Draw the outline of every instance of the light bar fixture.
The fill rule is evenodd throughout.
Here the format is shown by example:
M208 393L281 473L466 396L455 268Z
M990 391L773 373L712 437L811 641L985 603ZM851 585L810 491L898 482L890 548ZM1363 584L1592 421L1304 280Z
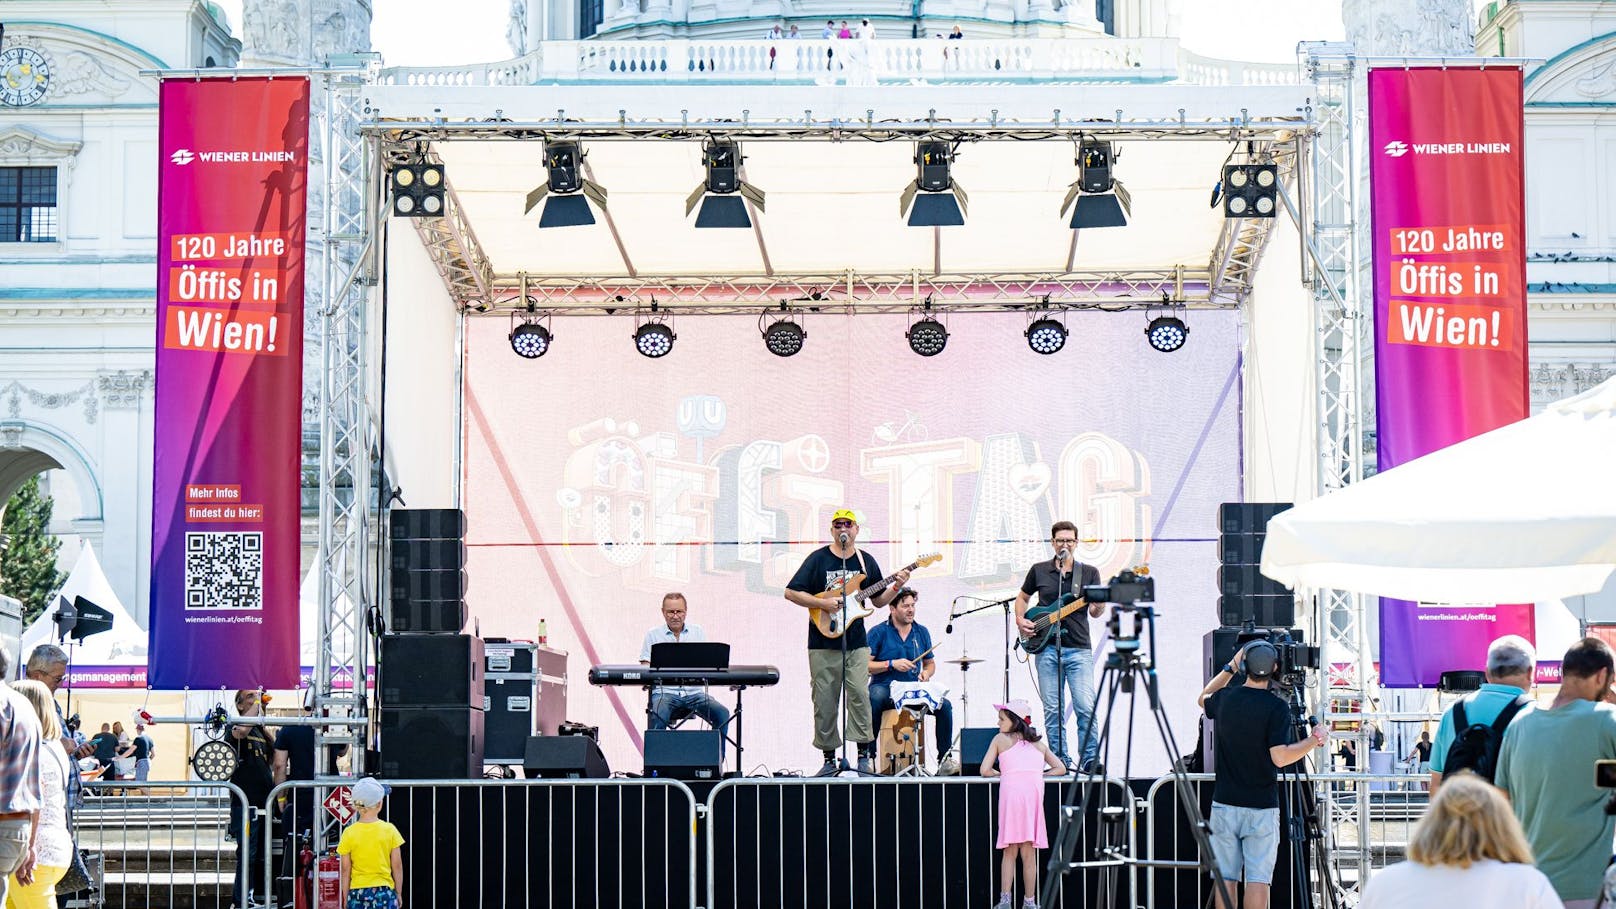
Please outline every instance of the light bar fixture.
M968 202L967 194L952 177L951 169L957 151L950 143L943 141L923 141L917 143L914 160L917 168L917 177L900 194L900 216L907 215L908 226L933 227L963 225Z
M602 208L606 206L607 190L583 176L583 164L586 154L579 143L572 141L549 141L544 146L544 161L547 173L546 183L527 193L524 215L543 202L539 225L540 229L590 225L596 222L590 207L591 202Z
M1079 169L1078 180L1070 185L1060 210L1061 216L1072 208L1072 215L1069 225L1072 229L1114 227L1126 226L1128 218L1131 214L1131 196L1123 184L1113 176L1113 166L1120 154L1111 143L1092 139L1084 139L1080 143L1075 162Z
M440 217L444 214L445 198L444 168L441 164L411 163L396 165L391 172L391 186L393 197L393 214L403 217Z
M750 202L761 212L765 204L765 193L741 181L739 171L743 157L738 143L730 140L711 139L703 147L702 154L705 178L686 199L686 217L700 205L695 224L696 228L751 228L752 222L745 203Z

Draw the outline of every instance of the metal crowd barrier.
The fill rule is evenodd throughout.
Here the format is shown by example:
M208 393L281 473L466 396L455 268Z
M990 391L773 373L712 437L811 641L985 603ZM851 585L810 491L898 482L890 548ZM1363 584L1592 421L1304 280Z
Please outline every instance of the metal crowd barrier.
M248 802L240 789L227 783L188 781L85 781L83 805L73 815L77 846L91 855L86 863L92 879L100 879L97 891L59 898L62 907L107 907L111 909L164 906L223 907L231 906L231 883L237 869L236 846L228 831L232 809L245 810Z
M998 781L969 777L920 780L791 778L735 778L716 785L706 801L706 909L749 909L838 906L907 909L993 905L999 891L1000 861L996 848ZM1115 867L1077 871L1062 880L1062 906L1134 906L1136 887L1133 871ZM1132 851L1133 824L1099 827L1099 801L1090 801L1083 831L1083 849L1089 852L1100 830ZM1045 812L1052 844L1062 801L1075 780L1053 777L1045 792ZM1108 805L1129 805L1127 786L1117 779L1094 783ZM1042 880L1050 853L1040 851L1039 873Z
M1300 869L1302 882L1317 898L1326 886L1339 894L1359 892L1372 871L1403 860L1412 829L1425 812L1428 795L1424 788L1427 777L1402 774L1329 773L1305 775L1301 784L1282 783L1316 806L1316 839L1305 840L1306 828L1293 828L1287 811L1282 810L1279 850L1270 897L1272 909L1295 909L1318 904L1317 900L1303 902L1296 883ZM1151 859L1195 859L1195 845L1169 775L1152 782L1146 793L1143 827L1144 857ZM1212 878L1195 870L1143 869L1145 906L1208 906ZM1191 774L1203 819L1210 816L1213 774ZM1297 851L1302 853L1302 865L1294 864Z
M452 909L471 906L555 909L562 907L695 907L697 888L696 797L684 783L669 779L614 780L451 780L385 781L392 789L381 818L393 822L403 836L404 893L410 909ZM323 804L333 788L329 782L288 782L276 787L268 802L287 796L281 818L280 852L300 853L299 832L327 814ZM276 881L278 899L283 900L297 873L272 847L264 850L266 878ZM331 835L325 845L334 850L338 839Z

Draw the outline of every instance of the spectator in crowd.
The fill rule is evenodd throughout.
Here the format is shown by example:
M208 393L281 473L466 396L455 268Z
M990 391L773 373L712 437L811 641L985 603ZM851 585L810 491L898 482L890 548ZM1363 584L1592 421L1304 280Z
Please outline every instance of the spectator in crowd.
M1488 649L1485 674L1486 682L1478 690L1459 701L1443 715L1430 750L1430 788L1434 792L1439 788L1444 774L1450 771L1448 760L1457 735L1456 712L1462 714L1466 727L1477 725L1493 726L1508 709L1512 711L1503 723L1506 728L1530 704L1525 692L1531 687L1535 674L1535 647L1518 635L1507 635L1492 642ZM1453 756L1470 767L1451 767L1452 771L1468 769L1491 781L1494 767L1477 767L1475 758L1460 753Z
M151 760L154 756L154 743L146 731L146 723L137 721L133 740L134 776L135 780L143 782L149 779Z
M21 869L14 875L6 903L7 909L55 909L57 884L71 867L75 848L68 824L67 805L67 777L76 772L66 752L54 745L60 738L61 732L49 689L37 680L22 679L11 686L31 709L40 726L39 753L41 788L41 805L34 837L34 858L29 880L24 880Z
M960 25L954 25L947 39L954 40L963 39L963 34Z
M1616 706L1606 702L1616 675L1616 657L1603 641L1589 636L1571 647L1563 657L1561 687L1551 706L1521 713L1508 727L1499 752L1495 782L1508 797L1539 865L1568 909L1592 909L1600 893L1604 869L1611 859L1616 817L1603 810L1609 794L1595 786L1594 767L1597 760L1616 758Z
M847 20L842 20L836 36L838 39L849 40L854 37L853 32Z
M290 724L279 728L273 741L273 782L277 785L287 781L311 781L315 779L318 769L315 726ZM295 796L291 804L290 818L282 806L282 820L295 831L310 831L316 814L313 799L314 789L300 788L294 790ZM303 716L312 717L315 712L315 689L311 687L304 689ZM327 749L330 755L339 758L347 752L347 745ZM326 772L333 772L334 768L327 765ZM329 756L325 763L332 763Z
M26 678L42 682L51 692L57 715L63 730L63 745L74 759L89 757L93 750L83 739L82 735L76 735L68 727L68 722L62 711L60 703L53 699L68 675L68 655L58 646L49 643L38 645L30 654L26 669Z
M837 39L839 36L837 29L833 20L827 20L826 25L822 32L821 38L827 40ZM834 48L827 48L827 70L834 69Z
M801 38L801 33L797 24L791 24L786 36L788 40L799 39Z
M0 684L0 905L8 902L12 881L25 885L32 883L37 856L35 835L44 800L40 726L31 704L8 686ZM9 656L0 647L0 680L9 675Z
M103 771L100 778L104 780L115 780L119 778L116 767L116 760L118 748L117 736L111 730L111 725L103 722L98 733L92 737L89 743L93 750L93 755Z
M1472 773L1461 771L1440 788L1424 817L1415 826L1408 848L1409 861L1398 863L1372 875L1358 904L1359 909L1423 909L1434 906L1459 906L1468 909L1560 909L1562 904L1548 878L1532 864L1532 854L1521 828L1508 803L1493 786Z

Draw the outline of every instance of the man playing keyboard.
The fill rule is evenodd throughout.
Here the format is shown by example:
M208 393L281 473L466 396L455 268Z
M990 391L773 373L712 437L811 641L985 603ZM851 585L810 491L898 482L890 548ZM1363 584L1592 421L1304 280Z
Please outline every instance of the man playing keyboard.
M695 687L659 685L651 692L649 728L653 730L664 729L683 718L692 715L700 716L714 729L726 734L731 711L701 688ZM683 594L671 591L663 597L661 608L664 624L647 631L640 656L640 663L650 666L652 646L659 643L682 643L703 642L707 640L700 627L686 622L687 602Z

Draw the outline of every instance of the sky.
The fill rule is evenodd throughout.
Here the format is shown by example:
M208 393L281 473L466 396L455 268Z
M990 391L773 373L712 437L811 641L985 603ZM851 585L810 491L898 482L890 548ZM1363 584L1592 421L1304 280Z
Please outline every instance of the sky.
M1340 17L1341 0L1184 0L1181 38L1185 47L1202 55L1256 62L1294 62L1296 43L1305 40L1339 40L1345 35ZM373 0L372 42L388 66L441 66L498 61L511 57L504 37L510 5L509 0L455 0L453 16L444 16L441 0ZM242 0L217 0L230 17L235 35L240 36Z

